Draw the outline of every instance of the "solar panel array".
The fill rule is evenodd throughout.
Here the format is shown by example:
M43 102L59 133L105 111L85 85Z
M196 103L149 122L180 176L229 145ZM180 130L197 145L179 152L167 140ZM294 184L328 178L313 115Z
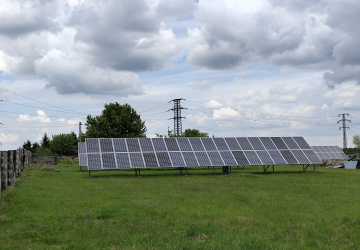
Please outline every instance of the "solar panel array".
M86 147L86 143L84 142L78 142L78 151L79 161L79 165L80 167L84 166L88 166L87 160Z
M296 164L313 164L322 163L303 137L261 137L201 138L192 137L186 138L183 137L179 138L86 138L85 147L81 152L87 156L82 162L87 161L88 170L142 168L173 167L221 166L273 165Z
M316 153L321 160L340 160L345 159L343 160L348 160L348 156L337 146L312 146L313 151Z

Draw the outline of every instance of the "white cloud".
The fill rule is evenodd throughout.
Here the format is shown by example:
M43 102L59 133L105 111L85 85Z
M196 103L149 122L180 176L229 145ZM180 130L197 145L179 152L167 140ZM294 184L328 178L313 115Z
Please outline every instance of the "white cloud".
M0 134L0 142L3 143L13 142L17 141L19 137L18 134L14 133L9 134L1 133Z
M223 105L222 103L216 100L211 100L209 101L205 103L204 102L204 107L208 108L213 109L221 108Z
M34 121L44 123L50 123L51 121L51 119L47 116L45 112L41 110L37 110L37 116L32 116L28 114L20 114L18 117L18 121L23 122Z
M213 118L216 119L222 120L231 118L232 119L239 119L240 117L240 113L236 110L235 110L230 107L225 107L227 108L222 108L215 110L214 110L213 114Z

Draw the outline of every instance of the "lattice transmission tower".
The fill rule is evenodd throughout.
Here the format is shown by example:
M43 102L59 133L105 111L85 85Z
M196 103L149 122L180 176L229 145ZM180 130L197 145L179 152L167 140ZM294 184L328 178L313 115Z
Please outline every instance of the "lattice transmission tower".
M338 123L342 122L342 127L339 127L339 130L343 129L343 149L347 149L347 140L346 129L350 129L351 128L346 126L346 121L351 122L351 120L345 119L345 116L351 116L347 113L343 113L345 114L340 114L337 116L342 117L342 119L336 122Z
M167 110L170 111L170 110L174 111L174 117L169 119L174 119L174 136L182 136L182 123L181 119L186 117L182 117L181 114L181 110L187 108L182 107L181 104L181 100L186 100L182 98L178 98L180 99L174 99L168 102L174 102L174 108Z

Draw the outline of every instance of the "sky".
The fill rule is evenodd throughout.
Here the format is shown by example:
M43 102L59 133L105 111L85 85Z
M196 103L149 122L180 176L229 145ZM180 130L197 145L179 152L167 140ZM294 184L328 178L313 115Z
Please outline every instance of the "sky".
M360 52L359 48L360 32L360 2L356 0L224 0L110 0L106 1L88 0L0 0L0 151L20 148L25 141L40 142L45 133L50 137L62 133L79 133L79 122L85 124L87 115L99 116L107 103L130 104L145 122L148 137L153 137L157 134L165 135L174 128L173 99L182 98L182 129L196 129L216 137L285 136L303 136L311 146L326 145L343 146L342 117L338 114L347 114L347 147L353 147L352 137L360 132ZM87 131L83 124L82 131Z

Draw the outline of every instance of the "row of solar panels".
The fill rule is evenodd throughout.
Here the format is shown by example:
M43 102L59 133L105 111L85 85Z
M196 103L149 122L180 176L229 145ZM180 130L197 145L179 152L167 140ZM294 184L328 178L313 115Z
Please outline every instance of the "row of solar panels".
M337 146L312 146L313 151L316 153L321 160L347 160L348 158L348 156Z
M143 168L166 167L184 167L207 166L234 166L257 165L316 164L322 162L302 137L232 137L230 138L87 138L85 143L79 143L79 150L80 166L88 166L88 170L109 169Z

